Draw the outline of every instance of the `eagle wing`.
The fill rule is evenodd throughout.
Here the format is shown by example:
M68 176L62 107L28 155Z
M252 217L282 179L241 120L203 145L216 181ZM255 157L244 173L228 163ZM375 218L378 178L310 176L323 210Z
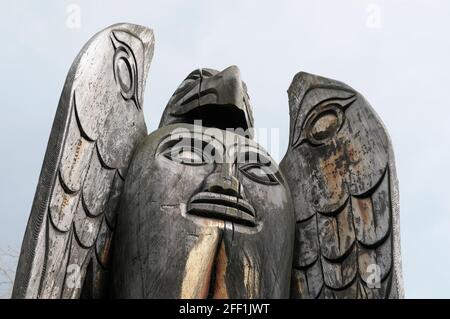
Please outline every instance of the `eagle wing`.
M290 141L288 150L280 166L286 177L292 194L296 218L296 234L291 289L291 296L295 298L394 298L403 296L400 253L398 197L398 186L391 142L381 121L363 96L344 83L305 73L299 73L295 77L288 91L290 110Z
M103 297L107 293L109 258L116 218L116 210L130 159L136 146L147 134L142 108L144 87L150 63L153 55L154 39L152 30L141 26L129 24L116 24L105 29L94 36L83 48L73 63L66 80L55 117L43 165L22 246L13 291L12 298L58 298Z

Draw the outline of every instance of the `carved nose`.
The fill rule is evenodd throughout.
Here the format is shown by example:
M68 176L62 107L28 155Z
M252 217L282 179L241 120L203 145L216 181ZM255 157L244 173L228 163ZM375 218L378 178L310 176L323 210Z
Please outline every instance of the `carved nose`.
M240 185L239 180L235 177L231 175L225 175L221 173L214 173L209 175L205 182L204 191L233 196L238 198L242 198L240 190Z

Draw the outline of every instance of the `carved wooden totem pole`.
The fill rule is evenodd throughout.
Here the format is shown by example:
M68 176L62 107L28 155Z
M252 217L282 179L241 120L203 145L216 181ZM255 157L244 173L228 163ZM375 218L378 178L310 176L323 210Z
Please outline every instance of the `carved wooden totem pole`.
M247 90L237 67L232 66L222 71L203 69L192 71L176 90L164 111L159 128L148 136L142 110L145 83L154 48L154 38L151 30L137 25L118 24L101 31L86 44L71 67L61 96L23 243L13 293L14 298L373 298L397 298L403 296L399 239L398 191L392 148L385 129L367 101L358 93L343 83L304 73L296 74L289 90L290 122L289 148L279 168L269 154L252 139L253 118Z

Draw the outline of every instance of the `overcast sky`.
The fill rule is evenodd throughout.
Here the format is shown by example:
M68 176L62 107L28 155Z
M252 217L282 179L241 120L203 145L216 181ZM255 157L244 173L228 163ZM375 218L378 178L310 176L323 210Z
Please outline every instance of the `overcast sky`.
M406 297L412 298L450 298L450 210L449 206L450 122L449 92L450 74L450 2L446 0L422 1L405 0L279 1L171 1L29 1L17 0L2 4L0 26L2 31L1 68L1 111L0 140L1 144L0 213L0 249L19 249L28 217L55 111L67 72L78 51L94 33L113 23L130 22L145 25L154 29L156 39L155 52L146 89L144 111L150 131L155 129L167 101L181 80L192 70L199 67L222 69L233 64L238 65L247 84L253 106L256 128L279 128L281 140L280 150L269 150L280 160L288 145L288 108L286 91L295 72L305 71L341 80L365 95L382 118L390 133L395 151L400 189L401 237ZM80 24L69 17L80 8Z

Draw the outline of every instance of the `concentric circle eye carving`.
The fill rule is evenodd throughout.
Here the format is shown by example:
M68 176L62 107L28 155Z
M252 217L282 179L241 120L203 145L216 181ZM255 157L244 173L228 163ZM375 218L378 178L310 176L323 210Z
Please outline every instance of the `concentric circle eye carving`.
M323 113L316 117L311 125L310 134L312 138L319 141L325 139L330 136L334 134L339 127L339 119L337 115L334 111L328 111Z
M340 105L336 104L327 104L317 108L309 115L304 127L305 140L309 142L314 145L320 145L325 143L329 140L334 137L341 127L344 121L344 114L342 109Z
M137 72L136 65L134 57L128 48L120 46L116 48L114 56L114 63L113 67L115 80L120 90L121 94L125 100L133 99L138 105L137 96Z
M118 79L121 89L125 94L130 94L128 93L132 90L133 82L132 83L133 77L131 67L127 59L126 59L122 57L117 61L116 70L117 75Z

